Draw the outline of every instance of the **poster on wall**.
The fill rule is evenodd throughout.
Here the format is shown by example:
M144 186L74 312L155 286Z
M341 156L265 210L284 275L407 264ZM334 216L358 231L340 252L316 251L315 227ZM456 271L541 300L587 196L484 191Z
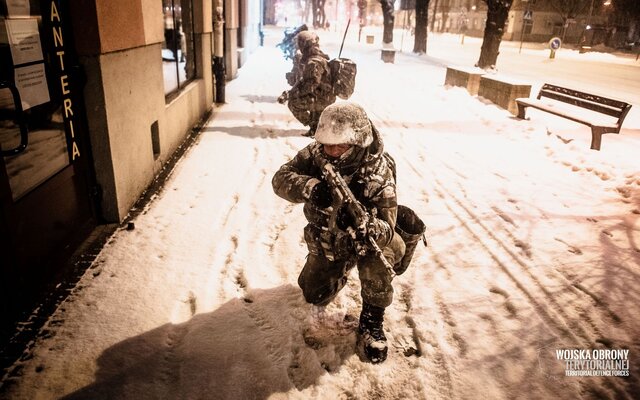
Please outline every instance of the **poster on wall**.
M30 17L30 0L6 0L7 11L9 17Z
M26 110L30 108L50 101L49 92L45 72L44 63L40 63L23 67L15 68L15 78L16 86L20 94L23 110Z
M30 18L26 19L8 19L5 21L6 25L8 40L10 47L14 65L18 65L32 62L43 61L43 56L38 27L38 23L36 18Z

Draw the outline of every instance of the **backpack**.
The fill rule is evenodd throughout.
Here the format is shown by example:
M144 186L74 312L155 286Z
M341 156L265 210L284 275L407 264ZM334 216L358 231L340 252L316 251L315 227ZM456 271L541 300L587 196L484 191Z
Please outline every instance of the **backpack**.
M335 58L329 61L329 68L330 68L333 91L335 95L345 100L349 98L353 94L355 87L355 80L357 72L356 63L349 59L345 58Z
M397 209L397 218L394 230L401 237L405 244L405 252L402 258L396 262L393 268L395 273L399 275L403 274L407 269L410 264L419 241L422 239L424 245L427 246L426 231L426 225L416 213L410 208L406 206L398 204ZM396 163L394 159L387 151L382 154L393 173L394 181L397 181L396 167Z

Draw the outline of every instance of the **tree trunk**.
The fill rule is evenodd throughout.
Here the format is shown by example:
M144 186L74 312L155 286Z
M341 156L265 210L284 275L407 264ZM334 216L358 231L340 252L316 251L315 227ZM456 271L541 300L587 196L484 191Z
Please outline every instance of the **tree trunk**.
M326 28L326 21L325 6L326 0L317 0L318 6L318 27L322 28Z
M430 0L416 0L415 9L415 36L414 47L413 52L419 54L425 54L427 47L427 41L428 9Z
M441 21L439 29L439 32L445 32L445 29L448 18L449 9L450 7L449 2L448 2L441 4Z
M512 4L512 0L485 0L488 6L487 17L479 60L476 65L480 68L495 68L496 63L499 52L499 48L502 38L509 11Z
M312 6L312 16L313 22L312 24L314 28L315 29L319 28L319 10L318 5L319 1L317 0L311 0Z
M303 14L303 23L307 24L309 20L309 16L312 8L312 0L305 0L305 4Z
M394 0L380 0L381 5L383 14L383 21L384 25L383 32L383 44L392 44L393 40L394 14Z
M358 14L360 27L364 27L366 24L366 22L367 0L358 0L357 4L358 10Z
M276 22L275 13L276 15L275 8L275 0L265 0L264 4L264 24L267 25L274 25Z
M433 17L432 17L430 30L433 32L434 32L436 16L437 16L438 0L435 0L434 4L433 13Z

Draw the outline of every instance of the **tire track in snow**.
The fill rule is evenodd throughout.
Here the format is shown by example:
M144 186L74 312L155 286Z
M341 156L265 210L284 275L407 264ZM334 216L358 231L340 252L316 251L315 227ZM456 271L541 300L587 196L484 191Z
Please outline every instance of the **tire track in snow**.
M533 255L530 250L530 246L527 245L510 230L511 226L515 226L515 224L510 218L506 218L499 212L495 213L505 222L511 224L498 223L501 227L500 231L490 229L482 224L479 218L476 218L478 223L482 225L485 230L492 235L498 236L501 233L506 234L509 240L517 247L536 265L543 265L547 267L545 271L555 275L554 281L576 296L580 300L585 300L584 294L588 295L588 301L597 308L601 309L614 324L619 324L620 318L603 302L598 301L593 295L581 289L574 281L570 279L561 271L556 268L552 263ZM586 331L578 322L566 313L554 294L550 293L545 285L531 272L532 268L529 263L516 255L512 254L513 258L522 269L535 283L545 295L561 313L565 318L573 322L574 325L578 325L577 329L582 329L583 337L585 337ZM597 338L590 343L594 344L605 336L600 329L595 323L592 318L585 318L592 331L596 334ZM499 242L504 249L511 252L506 240L495 237L496 242ZM448 170L455 171L455 169L442 160L439 160ZM467 212L470 216L472 213L467 205ZM547 273L547 278L551 278Z
M509 268L509 259L519 262L519 257L491 232L467 206L442 184L432 167L428 167L434 184L433 190L450 212L491 258L526 297L545 322L563 335L567 335L577 344L583 343L570 329L559 315L550 314L545 308L518 278ZM402 146L402 159L417 176L424 177L424 174L415 167L408 156L408 149ZM492 246L488 243L487 238L498 245L505 251L496 252L491 250ZM475 226L480 226L479 230L474 229L468 222L465 215L473 222ZM594 340L587 334L585 338L590 345ZM459 207L457 212L452 203Z
M507 215L495 205L490 208L502 219L511 226L502 224L502 230L522 252L529 259L536 265L544 265L548 267L546 271L556 275L557 280L569 291L573 293L579 298L584 298L585 293L590 298L591 304L605 313L605 314L613 324L618 325L622 322L620 318L609 306L609 305L577 283L564 272L556 267L553 263L547 260L543 260L538 256L534 256L531 250L531 246L519 238L512 231L513 228L517 228L517 224ZM605 337L591 317L587 311L585 319L594 331L601 338ZM578 255L582 253L580 249L567 243L563 240L555 237L554 239L568 246L568 251ZM459 176L459 172L447 163L440 159L438 159L447 169ZM517 203L512 199L507 200L511 203ZM458 187L462 188L460 182L456 182ZM541 288L546 288L543 284L539 282ZM527 272L530 272L527 266ZM596 341L600 341L601 339L596 339Z
M490 229L472 210L468 200L464 201L456 196L453 191L447 189L442 180L438 179L433 168L429 168L437 186L435 190L450 211L468 232L472 234L498 264L503 272L515 283L518 288L529 300L540 315L562 333L570 336L576 344L585 346L582 340L586 341L587 346L593 348L599 343L612 347L610 340L604 337L602 332L588 312L582 311L580 320L571 316L541 281L531 272L533 267L508 245L509 240L518 248L520 242L505 224L511 223L496 211L496 216L502 220L500 230ZM590 297L589 301L593 303L599 308L616 324L620 319L604 304L598 304L598 300L579 288L550 262L540 261L539 265L549 266L549 270L555 277L553 281L575 295L578 300L585 300L584 294ZM529 292L530 285L525 285L522 276L511 270L510 266L514 264L529 277L533 283L544 295L544 301L536 300L536 296ZM622 382L606 382L607 386L623 398L628 396ZM488 244L484 242L481 238L489 238L501 248L500 254L494 254ZM464 218L464 213L481 229L474 231ZM512 304L507 301L504 306L511 315L516 311ZM456 175L460 176L454 169L438 158L439 162ZM461 208L462 212L454 210L452 203ZM537 259L528 252L524 253L531 259ZM407 162L414 171L420 175L413 165ZM507 235L508 241L501 237L502 233ZM581 319L586 321L587 326L581 323ZM638 380L633 378L636 386ZM553 310L552 314L546 310ZM447 197L452 200L447 202ZM510 259L516 263L509 262ZM460 186L460 182L455 183Z
M541 282L531 273L529 264L511 249L505 240L483 223L465 202L453 194L437 177L433 168L429 168L435 184L434 189L436 193L451 213L476 240L524 295L547 324L562 334L571 338L576 344L584 347L585 341L588 346L593 348L603 335L591 319L587 319L590 330L568 314ZM523 278L510 268L514 263L531 278L534 287L538 288L544 294L543 301L537 300L536 296L528 289L533 286L524 284ZM628 394L624 387L624 382L606 382L606 386L622 398L627 398ZM558 282L566 289L570 291L576 291L572 284L563 277ZM419 176L424 177L407 158L407 152L403 152L405 162ZM513 317L515 309L507 300L504 304L506 310ZM500 233L504 230L512 243L518 247L513 235L503 226ZM466 216L481 228L475 229L467 222ZM491 241L498 245L500 249L496 252L491 250ZM497 212L495 216L500 218L502 224L509 223ZM490 318L486 320L496 329L494 320ZM589 390L593 385L586 385L584 389ZM446 309L441 313L446 315ZM439 359L439 363L446 359ZM465 192L461 191L466 197Z
M537 312L549 326L564 336L571 338L577 345L594 344L596 340L575 320L571 324L567 323L567 316L551 295L530 272L517 254L488 228L479 219L462 201L446 190L441 181L434 175L433 181L438 187L434 188L435 192L440 196L446 207L465 229L525 296ZM522 276L514 272L510 267L514 262L529 275L533 283L528 285L522 280ZM533 285L541 288L544 295L543 299L533 294L530 289ZM575 325L581 338L581 340L571 328L571 325ZM471 219L468 220L462 216L466 214ZM455 205L459 207L462 211L454 209ZM490 243L498 244L498 249Z

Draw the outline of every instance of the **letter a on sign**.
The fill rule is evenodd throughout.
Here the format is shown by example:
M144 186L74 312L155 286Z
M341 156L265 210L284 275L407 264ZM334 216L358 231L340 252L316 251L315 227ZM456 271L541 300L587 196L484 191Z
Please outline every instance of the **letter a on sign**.
M57 19L58 22L60 22L60 16L59 16L57 8L54 1L52 1L51 4L51 22L55 21Z

